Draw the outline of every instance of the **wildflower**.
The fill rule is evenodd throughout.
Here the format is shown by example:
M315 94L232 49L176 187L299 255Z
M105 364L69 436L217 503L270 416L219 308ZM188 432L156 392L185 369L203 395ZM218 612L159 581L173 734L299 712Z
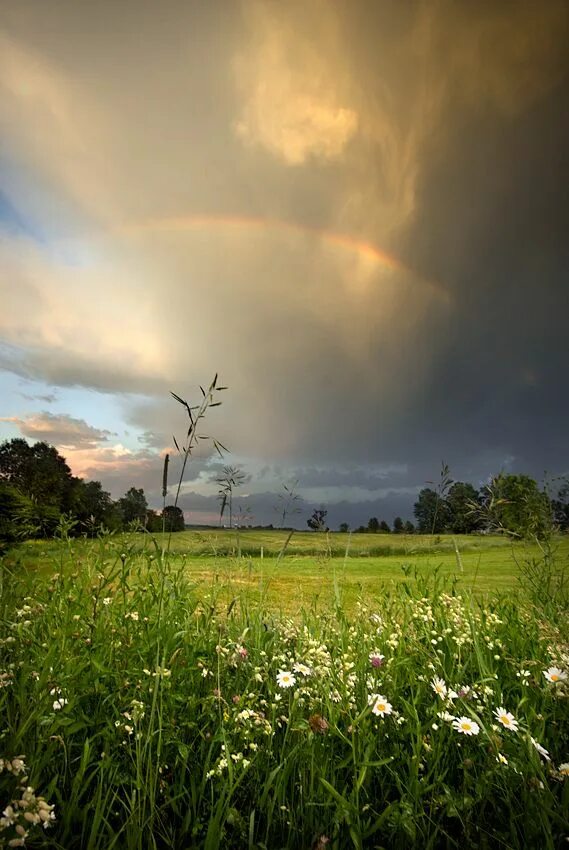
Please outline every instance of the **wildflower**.
M380 652L375 651L369 654L369 660L372 667L377 668L381 667L383 663L384 657Z
M277 676L277 683L279 687L284 688L288 688L293 687L296 683L296 678L291 671L280 670Z
M569 777L569 763L564 763L559 766L559 773L564 776Z
M505 728L509 729L514 732L518 730L518 722L511 713L506 711L503 707L494 710L494 714L497 719L502 725Z
M298 662L294 664L293 670L301 674L306 677L310 676L312 672L311 668L306 665Z
M316 734L325 734L329 727L327 720L319 714L314 714L310 716L308 721L311 731Z
M431 681L431 686L435 692L437 694L443 699L447 696L447 687L444 681L439 677L434 677Z
M501 764L506 765L508 765L508 761L506 757L501 753L497 753L499 754L496 757L496 761Z
M61 710L68 702L68 700L60 696L59 698L53 701L53 709L54 711Z
M105 606L106 606L110 605L112 600L111 597L104 597L102 601Z
M534 747L541 756L547 761L551 761L551 759L548 751L532 737L530 735L530 740Z
M557 667L550 667L548 670L543 672L543 674L547 680L553 683L564 681L567 679L567 673L559 668Z
M454 715L453 715L447 711L441 711L443 712L438 712L437 716L443 720L447 722L452 722L456 719Z
M474 735L478 735L479 731L480 731L479 726L476 722L467 717L463 716L453 720L452 723L454 729L460 733L470 736Z
M385 697L379 694L372 694L368 700L368 704L372 706L372 713L383 718L384 716L392 714L392 705L387 701Z

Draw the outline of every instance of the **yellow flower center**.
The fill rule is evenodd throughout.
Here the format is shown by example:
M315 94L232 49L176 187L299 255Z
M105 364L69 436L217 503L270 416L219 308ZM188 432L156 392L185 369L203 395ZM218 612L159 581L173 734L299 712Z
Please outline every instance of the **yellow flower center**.
M385 710L385 704L383 703L378 703L377 706L378 711L380 711L380 712Z
M557 674L553 673L552 673L550 677L552 682L558 681L559 677Z

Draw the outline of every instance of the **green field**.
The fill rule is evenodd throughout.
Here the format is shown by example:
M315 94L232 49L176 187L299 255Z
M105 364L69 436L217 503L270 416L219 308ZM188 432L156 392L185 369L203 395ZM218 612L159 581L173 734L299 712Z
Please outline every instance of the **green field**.
M169 548L172 561L178 564L206 595L222 587L226 596L246 591L274 607L289 611L305 606L329 604L339 587L345 605L350 611L358 598L371 598L407 576L431 577L434 573L456 582L456 587L480 595L495 591L509 592L517 587L520 567L542 554L537 543L515 542L503 536L477 535L464 536L331 534L304 532L233 530L221 529L178 533L171 536L138 534L112 536L104 540L109 552L116 558L123 552L141 566L157 555L156 546ZM29 541L12 550L6 560L24 569L43 574L63 564L68 568L79 569L97 556L101 542L89 540L74 540L72 555L56 541ZM569 539L561 536L554 544L557 559L569 564Z

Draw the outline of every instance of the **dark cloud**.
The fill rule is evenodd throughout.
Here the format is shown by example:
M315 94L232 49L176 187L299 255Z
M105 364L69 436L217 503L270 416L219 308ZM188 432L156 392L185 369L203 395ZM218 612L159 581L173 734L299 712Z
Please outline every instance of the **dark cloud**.
M218 370L229 388L223 407L209 413L203 427L252 465L250 485L298 479L300 488L326 499L335 522L410 515L412 492L437 475L443 459L456 477L479 483L499 469L564 472L569 469L566 429L569 402L563 389L569 364L568 218L569 115L569 10L565 2L503 4L316 2L216 4L173 3L169 15L151 3L134 6L56 2L41 8L20 0L4 8L1 106L13 175L5 195L11 218L43 223L44 241L7 232L0 246L5 267L0 368L54 384L146 396L124 401L125 423L142 434L140 453L92 457L88 471L126 489L128 474L158 493L160 453L184 436L188 422L168 391L199 401L197 386ZM207 489L215 470L205 444L187 481ZM256 511L266 519L270 499L252 493Z

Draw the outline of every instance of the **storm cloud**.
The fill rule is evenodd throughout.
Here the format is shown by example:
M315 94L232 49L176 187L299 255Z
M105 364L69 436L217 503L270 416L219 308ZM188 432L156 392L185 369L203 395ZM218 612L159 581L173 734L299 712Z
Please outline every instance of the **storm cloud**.
M566 431L569 403L563 387L569 362L568 213L568 4L422 2L212 2L39 3L7 0L0 15L0 124L5 141L0 212L0 369L54 391L78 387L119 398L122 418L98 430L129 430L141 439L128 447L103 443L69 459L74 469L117 491L155 476L158 494L160 457L187 426L169 390L194 401L216 371L230 389L205 426L251 474L251 500L258 493L260 521L270 521L270 492L296 478L308 504L342 505L345 515L410 515L414 492L447 461L455 476L478 483L501 468L540 474L569 471ZM191 491L212 500L208 451L199 460ZM15 395L1 412L14 426L32 421ZM71 409L55 414L90 423L88 411Z

